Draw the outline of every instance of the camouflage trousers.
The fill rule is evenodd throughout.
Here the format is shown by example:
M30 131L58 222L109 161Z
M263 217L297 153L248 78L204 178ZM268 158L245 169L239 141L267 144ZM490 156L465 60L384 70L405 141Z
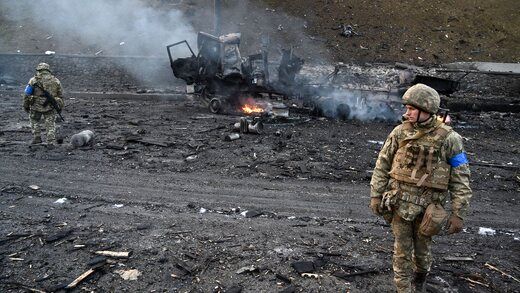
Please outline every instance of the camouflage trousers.
M417 216L414 221L407 221L403 219L395 213L391 224L394 237L394 250L393 259L394 281L396 286L397 292L412 292L414 273L425 273L429 272L432 263L431 248L431 244L432 238L424 236L418 232L420 224L422 219L422 215Z
M45 126L47 139L48 144L56 144L56 128L55 124L56 114L55 110L45 112L31 111L29 115L32 132L34 138L41 138L41 121L43 120Z

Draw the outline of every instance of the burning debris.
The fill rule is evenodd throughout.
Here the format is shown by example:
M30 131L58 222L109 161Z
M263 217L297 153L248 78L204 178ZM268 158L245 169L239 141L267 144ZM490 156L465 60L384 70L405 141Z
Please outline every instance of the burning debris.
M328 74L325 82L318 84L309 84L305 79L297 76L303 68L304 61L295 55L292 49L281 49L281 58L277 72L277 79L270 80L268 61L268 39L263 41L261 54L249 55L243 59L239 48L241 36L238 32L217 37L200 31L197 44L198 54L194 52L186 40L167 46L170 63L174 76L184 80L188 86L186 91L201 97L212 113L230 113L251 116L289 117L289 109L283 102L291 99L298 101L300 105L310 109L314 114L336 119L351 119L370 120L375 119L396 121L399 116L396 112L401 110L390 104L399 101L399 90L377 89L346 88L336 79L341 67L336 66L333 72ZM187 46L191 53L191 57L173 59L171 48L183 44ZM279 102L271 102L275 98Z
M243 58L239 49L241 34L236 32L218 37L199 31L197 44L198 54L194 52L186 40L167 46L171 67L175 77L182 79L189 85L193 85L193 93L201 97L208 105L211 112L216 113L226 112L228 108L232 110L241 109L246 113L257 113L263 110L259 108L251 108L251 104L241 103L244 97L253 97L259 99L269 96L286 97L292 94L295 77L301 68L303 60L295 56L291 50L284 50L282 54L282 60L278 70L279 81L270 82L269 76L267 42L264 42L261 54L254 54ZM185 43L193 56L173 60L171 48Z

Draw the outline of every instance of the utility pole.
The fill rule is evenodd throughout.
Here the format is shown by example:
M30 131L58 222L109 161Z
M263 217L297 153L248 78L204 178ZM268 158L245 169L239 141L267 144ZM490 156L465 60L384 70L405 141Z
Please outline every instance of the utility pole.
M214 0L214 35L217 37L219 37L221 33L221 0Z

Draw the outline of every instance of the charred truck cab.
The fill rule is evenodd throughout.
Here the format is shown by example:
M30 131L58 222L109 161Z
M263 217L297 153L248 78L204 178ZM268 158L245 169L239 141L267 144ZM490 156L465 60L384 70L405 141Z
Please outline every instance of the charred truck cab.
M271 97L274 95L283 97L290 96L294 87L295 77L302 67L303 60L293 55L291 50L283 50L281 63L278 70L279 80L272 83L269 80L269 72L267 46L269 42L265 42L261 53L242 57L239 49L241 33L233 33L217 37L207 33L199 32L197 40L198 54L194 53L186 40L167 46L170 63L174 76L184 80L188 86L188 91L200 96L204 102L208 105L211 112L218 113L229 109L233 110L241 106L243 100L250 98L258 99L267 96ZM173 59L171 48L183 44L187 45L191 53L191 57Z

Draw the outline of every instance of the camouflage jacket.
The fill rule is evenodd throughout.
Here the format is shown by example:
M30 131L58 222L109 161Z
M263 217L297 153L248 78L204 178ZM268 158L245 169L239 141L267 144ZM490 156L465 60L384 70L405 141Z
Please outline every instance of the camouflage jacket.
M371 197L384 198L387 204L403 218L410 221L423 212L428 203L420 199L427 198L429 202L437 202L443 204L449 193L451 201L451 212L462 218L465 217L472 193L469 184L470 172L463 145L461 136L451 129L442 139L440 146L440 160L447 163L449 177L446 190L417 185L412 183L394 179L390 172L395 162L394 158L402 142L415 136L420 132L427 132L439 127L440 123L435 116L424 123L413 123L411 128L407 129L408 121L394 128L386 140L379 154L371 181Z
M62 87L60 81L49 72L47 71L41 71L35 76L30 79L26 88L24 99L24 107L29 107L31 111L43 112L47 112L53 110L53 108L49 103L44 106L46 99L43 92L41 88L45 89L51 95L55 98L61 109L64 105L62 94Z

